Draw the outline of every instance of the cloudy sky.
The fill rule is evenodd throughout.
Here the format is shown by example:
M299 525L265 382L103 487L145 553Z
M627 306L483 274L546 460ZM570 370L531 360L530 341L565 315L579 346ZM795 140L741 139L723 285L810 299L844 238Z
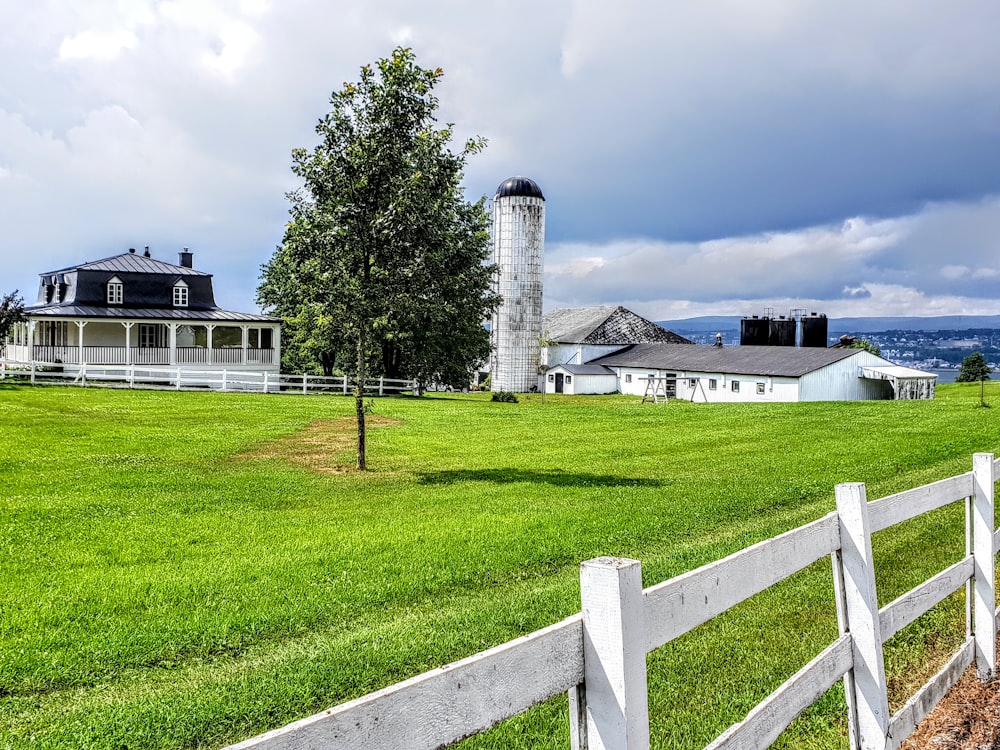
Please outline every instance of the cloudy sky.
M1000 4L993 0L656 0L479 0L355 0L35 0L0 4L0 293L18 288L33 301L39 273L149 245L154 256L174 263L182 246L192 247L196 267L214 273L220 306L251 312L260 269L282 237L291 188L290 151L316 144L315 123L328 109L330 92L358 78L358 69L402 44L412 47L421 66L443 68L441 121L455 123L459 139L482 134L490 144L466 169L468 197L490 196L506 177L523 174L537 180L547 198L545 306L623 304L654 319L806 308L831 315L1000 314Z

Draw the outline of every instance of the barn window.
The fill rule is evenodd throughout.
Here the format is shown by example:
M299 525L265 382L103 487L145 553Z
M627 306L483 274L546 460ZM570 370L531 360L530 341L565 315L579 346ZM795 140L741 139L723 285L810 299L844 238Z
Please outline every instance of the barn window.
M716 390L717 388L717 383L718 383L717 379L709 379L709 390Z
M547 377L547 381L551 383L552 382L554 382L554 374L549 373Z
M765 395L765 383L759 381L756 385L756 391L758 395Z
M733 380L731 383L731 391L735 393L738 393L740 389L740 382L737 380Z
M689 387L693 389L697 387L699 379L697 378L690 378L688 382Z
M628 372L625 376L625 382L627 383L631 383L632 381L632 374Z
M116 275L107 282L107 304L123 304L123 283Z
M572 383L572 376L570 375L566 375L565 379L565 383L568 384Z

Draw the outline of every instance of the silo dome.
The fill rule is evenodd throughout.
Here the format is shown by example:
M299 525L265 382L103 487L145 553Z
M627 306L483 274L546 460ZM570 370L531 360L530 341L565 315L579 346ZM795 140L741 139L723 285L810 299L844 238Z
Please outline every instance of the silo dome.
M505 197L527 197L538 198L544 200L544 196L536 182L529 178L519 176L515 176L506 180L499 185L496 192L496 198Z

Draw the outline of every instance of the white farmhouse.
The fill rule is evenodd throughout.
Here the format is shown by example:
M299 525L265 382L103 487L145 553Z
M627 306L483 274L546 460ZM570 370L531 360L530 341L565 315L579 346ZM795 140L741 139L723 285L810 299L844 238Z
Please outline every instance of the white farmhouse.
M67 372L77 372L83 364L91 373L103 366L154 365L176 365L205 370L280 372L280 318L222 310L215 305L212 274L193 269L193 254L184 248L176 265L152 258L148 248L142 254L134 250L107 258L41 274L37 303L24 309L28 322L15 326L8 338L6 353L7 361L58 364Z
M786 402L933 398L937 375L896 365L863 349L766 346L743 346L731 347L650 343L635 345L587 363L607 368L615 373L622 393L644 396L657 390L660 395L697 402Z

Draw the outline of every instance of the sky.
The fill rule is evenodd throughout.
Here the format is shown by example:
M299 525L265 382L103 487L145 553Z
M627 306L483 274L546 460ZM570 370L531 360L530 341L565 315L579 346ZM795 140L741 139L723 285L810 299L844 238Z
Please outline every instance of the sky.
M260 270L281 240L288 214L287 192L300 186L290 169L292 149L316 146L315 124L329 109L329 95L399 45L411 47L422 67L441 69L439 121L454 123L456 151L468 136L484 136L490 145L466 165L466 197L492 196L503 180L519 174L536 180L546 196L545 308L619 303L653 320L805 309L834 316L1000 314L1000 4L993 0L656 0L478 0L356 0L35 0L0 4L0 233L0 294L18 288L30 304L35 298L40 273L149 246L154 257L174 263L185 245L193 250L195 267L214 274L217 303L226 310L255 311Z

